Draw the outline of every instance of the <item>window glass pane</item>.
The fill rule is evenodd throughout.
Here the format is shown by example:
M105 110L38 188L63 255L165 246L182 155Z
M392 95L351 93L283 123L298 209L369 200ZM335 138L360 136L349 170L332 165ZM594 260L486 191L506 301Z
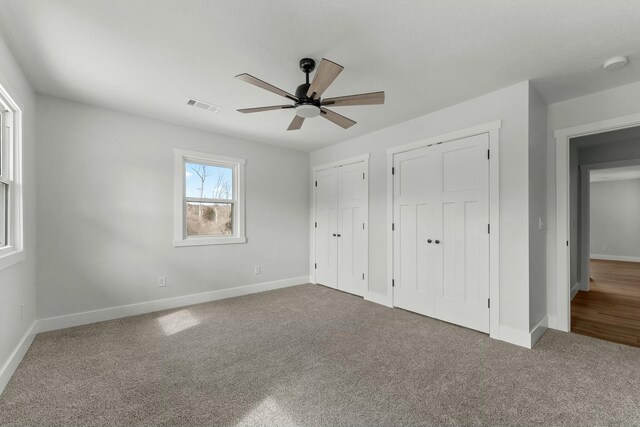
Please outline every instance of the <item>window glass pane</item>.
M186 202L186 224L187 236L223 236L233 234L233 204L229 203L208 203Z
M233 192L233 169L229 167L214 166L189 162L185 162L185 169L186 197L201 198L210 198L228 200L233 200Z
M8 214L8 184L0 182L0 247L7 246Z

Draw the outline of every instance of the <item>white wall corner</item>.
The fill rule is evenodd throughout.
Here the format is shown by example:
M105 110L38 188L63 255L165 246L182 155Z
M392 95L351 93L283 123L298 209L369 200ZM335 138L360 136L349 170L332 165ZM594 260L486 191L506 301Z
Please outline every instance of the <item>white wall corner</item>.
M500 328L500 340L519 346L530 349L532 348L532 343L531 334L527 331L514 328L509 326L501 325Z
M37 323L34 321L24 335L18 344L0 369L0 394L1 394L19 365L34 339L37 329Z
M548 315L547 318L547 327L550 329L557 329L557 320L556 316L552 315Z
M301 276L292 278L237 287L163 299L101 309L42 319L37 321L36 332L43 332L61 329L115 319L192 305L256 293L294 286L308 283L309 276Z
M530 333L530 348L534 348L533 347L547 330L549 325L548 316L545 316L532 330Z
M573 300L577 294L581 287L581 283L579 282L577 282L571 287L570 300Z

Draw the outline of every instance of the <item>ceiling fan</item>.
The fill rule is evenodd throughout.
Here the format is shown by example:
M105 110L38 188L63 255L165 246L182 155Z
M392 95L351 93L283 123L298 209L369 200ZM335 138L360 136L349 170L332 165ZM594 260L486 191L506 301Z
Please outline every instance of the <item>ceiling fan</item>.
M301 70L306 74L306 82L298 86L294 95L287 92L248 74L244 73L236 76L236 78L289 99L295 103L291 105L281 105L242 109L236 110L242 113L251 113L284 109L294 109L296 114L287 130L296 130L300 129L305 119L320 116L346 129L357 123L324 107L330 106L334 107L343 106L384 104L385 95L383 91L323 99L320 97L345 67L323 58L320 62L312 82L309 82L309 74L314 71L316 63L312 58L302 58L299 64Z

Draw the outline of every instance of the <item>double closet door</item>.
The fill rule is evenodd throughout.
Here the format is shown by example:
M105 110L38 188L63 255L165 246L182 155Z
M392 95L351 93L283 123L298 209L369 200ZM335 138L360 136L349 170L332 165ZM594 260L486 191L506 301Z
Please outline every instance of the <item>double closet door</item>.
M367 163L361 160L360 162L331 167L316 171L314 192L315 206L314 228L315 232L315 282L327 286L358 295L363 296L367 288L368 220L368 192Z
M488 133L395 154L393 161L393 250L394 306L488 333L489 329L489 187Z

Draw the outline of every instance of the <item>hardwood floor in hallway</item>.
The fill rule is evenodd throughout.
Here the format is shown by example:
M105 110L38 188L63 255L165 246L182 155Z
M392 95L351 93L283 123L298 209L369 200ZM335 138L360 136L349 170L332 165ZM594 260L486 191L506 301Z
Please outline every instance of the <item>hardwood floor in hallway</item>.
M603 260L590 260L590 292L580 291L573 300L571 304L571 330L576 333L633 346L640 347L640 263Z

